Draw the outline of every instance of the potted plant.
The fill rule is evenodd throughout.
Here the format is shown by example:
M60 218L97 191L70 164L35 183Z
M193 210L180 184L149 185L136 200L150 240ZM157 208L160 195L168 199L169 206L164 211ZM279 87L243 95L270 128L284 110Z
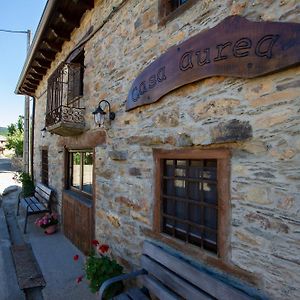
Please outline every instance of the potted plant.
M109 246L105 244L100 244L97 240L93 240L92 243L93 247L92 251L86 258L84 267L86 278L89 282L89 287L92 293L98 292L103 282L110 278L123 274L123 267L117 263L112 254L109 250ZM106 290L104 295L104 299L110 299L116 295L122 292L123 288L123 282L118 282L113 284ZM84 276L82 275L77 278L77 283L81 282ZM77 254L72 258L76 261L80 258Z
M35 223L38 226L44 229L45 229L45 234L52 234L56 232L57 228L58 221L58 217L56 213L46 213L43 217L36 220Z

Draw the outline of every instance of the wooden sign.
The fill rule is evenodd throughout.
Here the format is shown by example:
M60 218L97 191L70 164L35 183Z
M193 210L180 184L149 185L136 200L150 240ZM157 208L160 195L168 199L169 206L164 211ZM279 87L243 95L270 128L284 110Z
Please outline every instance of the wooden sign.
M230 16L213 28L195 35L183 43L172 47L144 70L133 83L127 98L126 107L127 111L140 106L156 102L163 96L175 89L189 83L213 76L228 76L244 78L252 78L267 74L300 63L300 24L294 23L266 22L251 22L239 16Z

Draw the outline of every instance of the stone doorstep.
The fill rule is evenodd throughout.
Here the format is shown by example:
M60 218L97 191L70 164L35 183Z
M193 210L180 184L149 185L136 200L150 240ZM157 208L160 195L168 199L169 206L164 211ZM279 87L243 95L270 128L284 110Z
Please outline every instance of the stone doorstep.
M43 276L39 266L33 253L31 246L28 243L23 245L15 245L11 246L11 250L15 266L17 278L19 286L21 290L39 287L45 287L46 283Z

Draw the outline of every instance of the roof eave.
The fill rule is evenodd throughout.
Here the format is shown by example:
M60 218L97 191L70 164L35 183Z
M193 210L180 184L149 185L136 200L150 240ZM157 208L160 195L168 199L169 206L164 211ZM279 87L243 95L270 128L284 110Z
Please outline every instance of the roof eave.
M31 93L25 93L20 90L22 84L25 79L25 77L32 61L33 60L33 56L38 46L40 41L41 41L42 35L48 22L50 16L55 4L58 0L52 0L50 1L48 0L43 12L42 16L35 34L34 38L32 42L23 67L22 71L19 77L15 91L16 94L24 94L28 95Z
M61 52L62 47L65 42L70 40L72 32L75 28L80 26L80 21L85 12L93 8L94 6L94 0L71 0L48 0L40 21L35 35L27 56L15 90L15 94L23 94L31 96L35 96L38 87L43 78L47 73L51 66L51 64L55 59L57 53Z

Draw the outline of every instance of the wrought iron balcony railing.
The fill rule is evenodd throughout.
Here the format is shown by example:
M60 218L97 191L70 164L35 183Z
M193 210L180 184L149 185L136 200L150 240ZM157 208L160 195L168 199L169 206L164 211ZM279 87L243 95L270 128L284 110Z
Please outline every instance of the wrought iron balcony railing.
M84 124L84 108L80 108L64 106L62 105L46 115L46 122L47 126L51 126L61 122L65 123L78 124Z
M47 97L46 127L50 132L66 136L79 134L83 131L85 126L84 115L84 108L80 107L80 101L83 94L83 67L81 64L69 63L62 63L53 73L48 80Z
M52 111L46 115L46 125L49 132L64 136L68 136L77 135L83 132L85 128L84 111L86 109L82 108L70 107L62 105Z

